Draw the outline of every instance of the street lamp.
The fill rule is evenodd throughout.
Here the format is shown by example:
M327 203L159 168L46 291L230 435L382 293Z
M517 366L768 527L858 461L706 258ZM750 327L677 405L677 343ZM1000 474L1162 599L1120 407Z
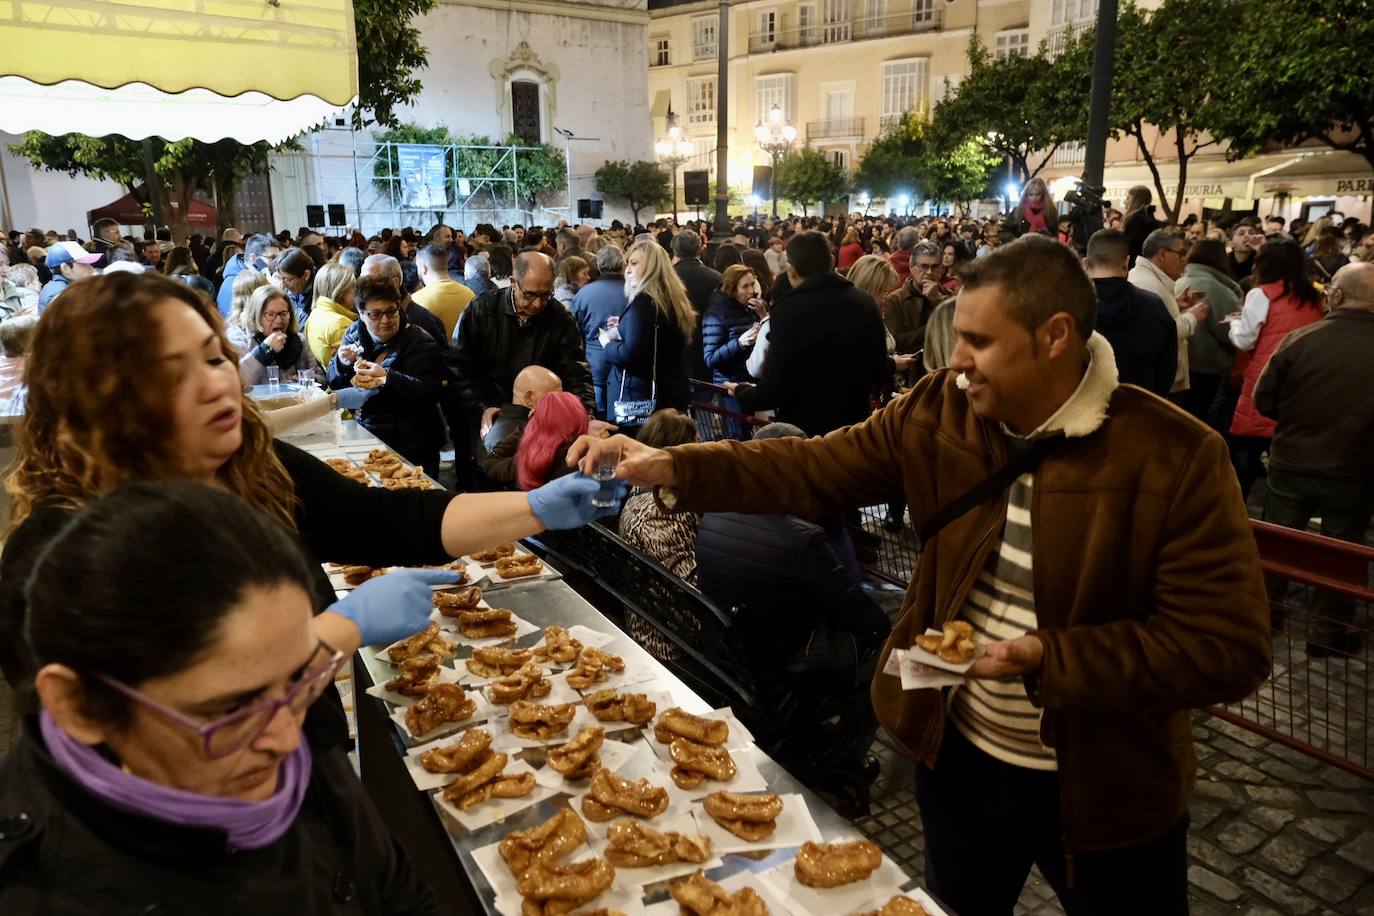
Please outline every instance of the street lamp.
M789 152L796 138L797 132L795 127L786 121L781 107L775 103L769 111L767 120L756 127L756 139L759 147L770 155L772 166L771 185L770 192L772 199L772 216L778 218L778 206L776 192L776 174L780 160Z
M667 135L656 142L655 151L660 161L670 170L672 177L673 219L675 226L678 222L677 199L677 170L693 154L694 148L693 144L683 136L683 132L678 125L676 115L669 106L666 116Z

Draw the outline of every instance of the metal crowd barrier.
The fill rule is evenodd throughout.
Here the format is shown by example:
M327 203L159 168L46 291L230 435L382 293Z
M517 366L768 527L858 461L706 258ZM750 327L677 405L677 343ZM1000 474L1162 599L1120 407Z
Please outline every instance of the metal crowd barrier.
M1362 777L1374 780L1374 735L1371 731L1371 666L1374 662L1374 587L1370 587L1374 549L1260 521L1252 521L1271 601L1274 661L1272 675L1253 695L1237 703L1207 708L1210 714ZM869 567L870 574L905 587L914 574L919 545L903 505L902 525L894 531L883 528L891 508L886 505L860 509L864 528L882 537L876 562ZM764 420L725 407L726 389L709 383L694 381L692 411L702 441L744 437Z
M1253 695L1238 703L1207 709L1214 715L1359 776L1374 780L1374 736L1371 732L1371 641L1374 637L1374 588L1370 587L1374 549L1260 521L1252 521L1271 602L1273 639L1273 672Z

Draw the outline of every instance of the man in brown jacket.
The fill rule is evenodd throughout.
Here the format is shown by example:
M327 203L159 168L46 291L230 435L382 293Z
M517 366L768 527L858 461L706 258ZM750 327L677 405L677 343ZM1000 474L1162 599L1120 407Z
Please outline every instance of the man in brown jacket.
M1032 863L1038 865L1070 914L1187 913L1187 804L1196 771L1188 712L1198 706L1241 699L1266 678L1271 663L1268 612L1257 552L1224 443L1214 432L1142 388L1118 385L1110 345L1094 333L1094 287L1069 248L1029 235L967 266L954 320L958 340L948 369L936 372L865 422L808 440L710 443L656 451L627 439L581 440L569 456L587 466L620 449L619 477L656 491L668 509L830 515L904 495L919 525L1015 460L1009 484L951 520L927 542L883 658L912 646L916 635L958 619L974 624L980 654L958 688L903 690L898 677L879 672L871 690L878 719L917 765L917 794L926 834L929 889L962 914L1011 914Z

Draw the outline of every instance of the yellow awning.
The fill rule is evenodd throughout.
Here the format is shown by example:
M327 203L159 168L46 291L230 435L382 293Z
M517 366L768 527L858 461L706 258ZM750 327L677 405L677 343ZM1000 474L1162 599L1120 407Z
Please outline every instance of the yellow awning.
M0 0L0 131L15 133L38 129L48 133L119 134L137 139L155 135L171 140L193 137L200 140L279 141L308 128L357 99L357 53L351 0Z

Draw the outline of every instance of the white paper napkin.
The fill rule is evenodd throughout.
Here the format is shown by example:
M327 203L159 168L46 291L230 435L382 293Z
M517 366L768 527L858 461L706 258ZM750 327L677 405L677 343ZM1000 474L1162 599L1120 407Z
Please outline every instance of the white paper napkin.
M553 795L552 791L536 784L534 790L530 795L518 798L492 798L466 811L460 810L457 806L443 798L442 792L434 796L436 802L445 812L453 817L469 832L473 832L511 816ZM503 776L513 777L533 770L526 761L512 760L505 769Z
M701 717L725 721L729 726L729 734L724 746L732 750L739 748L748 748L754 744L752 733L735 717L730 707L723 707L701 714ZM655 730L660 720L670 705L660 705L655 716L645 728L646 740L657 755L664 760L670 760L669 743L660 743L655 736Z
M623 742L608 739L604 741L598 751L602 768L617 772L635 757L635 748ZM569 780L546 764L537 771L536 779L541 785L570 795L586 791L589 779Z

